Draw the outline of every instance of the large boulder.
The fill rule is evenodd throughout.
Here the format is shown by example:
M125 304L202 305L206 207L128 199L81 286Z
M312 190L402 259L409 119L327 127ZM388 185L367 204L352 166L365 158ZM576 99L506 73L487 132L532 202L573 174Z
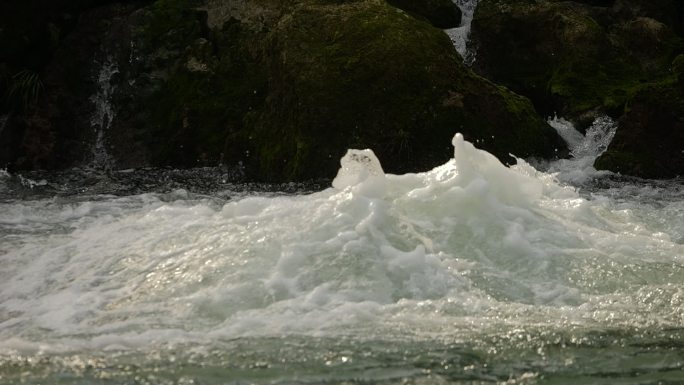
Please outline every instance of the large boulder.
M684 81L678 84L673 82L641 89L628 103L625 114L620 118L617 132L607 151L595 162L595 167L625 174L648 178L671 178L684 175Z
M358 1L339 5L311 3L296 8L282 19L268 37L266 67L270 69L268 89L264 110L250 117L249 128L239 133L248 147L243 150L255 156L248 162L269 179L282 177L294 179L330 176L338 166L338 160L347 147L373 148L389 172L404 172L430 168L448 159L451 153L449 138L459 130L470 140L476 141L504 161L510 160L509 152L521 156L554 156L554 150L564 147L556 135L536 114L529 101L474 74L464 66L445 33L380 2ZM229 151L238 155L242 151Z

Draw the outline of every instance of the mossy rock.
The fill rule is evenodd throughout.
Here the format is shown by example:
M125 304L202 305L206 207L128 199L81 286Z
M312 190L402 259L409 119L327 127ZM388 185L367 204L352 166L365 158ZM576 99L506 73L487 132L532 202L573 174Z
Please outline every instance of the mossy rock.
M547 115L558 114L572 118L596 109L617 117L622 114L625 102L647 84L660 82L670 76L669 67L673 58L684 50L684 42L669 26L658 20L637 13L624 15L611 8L590 6L576 2L543 0L490 0L481 2L475 13L471 37L477 53L475 69L485 76L531 98L538 110Z
M423 17L436 27L445 29L459 27L462 15L460 8L451 0L386 0L389 4L406 11Z
M528 100L475 75L463 65L447 36L427 23L411 17L380 1L357 1L338 5L306 4L299 6L281 20L268 41L269 94L264 110L253 115L242 137L249 136L251 158L247 164L254 173L269 180L279 179L294 180L333 176L345 148L372 148L382 161L386 171L397 172L425 170L443 162L451 156L450 138L458 131L504 160L510 160L509 152L521 156L554 156L554 150L564 146L552 129L539 119Z
M332 177L339 166L339 159L347 148L373 148L388 172L403 172L429 169L447 160L452 154L450 139L458 131L505 161L512 161L509 155L552 157L565 146L553 130L538 117L529 101L476 75L463 66L446 34L425 21L378 0L335 1L309 0L291 2L262 0L234 14L209 18L214 27L207 33L185 19L201 20L181 8L164 7L175 12L167 18L174 22L164 28L141 28L148 56L171 52L162 36L180 33L186 48L162 63L165 70L162 83L141 104L147 111L125 114L138 117L117 130L120 163L132 166L125 142L143 143L145 162L158 166L243 165L248 178L265 181L301 180ZM154 20L157 6L145 10L153 13L142 20Z
M675 82L666 82L642 89L629 101L627 111L619 121L618 129L614 138L607 151L594 162L596 168L647 178L670 178L684 175L684 87Z

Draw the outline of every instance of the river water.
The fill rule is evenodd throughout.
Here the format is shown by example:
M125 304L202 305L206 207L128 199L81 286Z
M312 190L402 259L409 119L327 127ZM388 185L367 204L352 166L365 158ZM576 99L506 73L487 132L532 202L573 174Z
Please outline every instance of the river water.
M681 384L684 380L684 186L681 180L659 181L632 179L594 170L590 164L614 134L614 122L598 121L583 137L561 118L549 121L571 144L574 158L555 162L524 162L509 169L459 136L454 137L454 158L442 166L416 174L388 175L371 151L349 151L332 183L275 186L231 184L232 175L225 169L96 171L72 170L60 173L15 175L0 171L0 384L368 384L373 383L478 384Z

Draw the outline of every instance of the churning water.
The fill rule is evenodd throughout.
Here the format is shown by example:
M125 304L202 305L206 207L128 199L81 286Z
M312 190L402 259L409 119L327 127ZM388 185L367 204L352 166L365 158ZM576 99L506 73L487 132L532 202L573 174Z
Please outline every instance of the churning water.
M349 150L331 187L313 192L298 190L302 186L284 185L273 191L260 186L230 186L221 170L190 175L156 170L113 173L105 181L72 174L33 180L0 173L0 384L249 384L384 383L529 384L681 384L684 380L684 188L681 181L631 180L590 170L581 158L595 157L612 125L603 120L586 137L572 133L574 160L543 165L544 173L523 162L509 169L456 134L453 159L435 169L416 174L388 175L371 151ZM570 170L573 161L582 171Z

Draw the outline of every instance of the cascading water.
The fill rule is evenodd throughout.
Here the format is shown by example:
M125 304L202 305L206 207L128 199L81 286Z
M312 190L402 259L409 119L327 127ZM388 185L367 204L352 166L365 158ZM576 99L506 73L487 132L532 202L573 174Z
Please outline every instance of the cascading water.
M446 30L454 45L466 64L471 64L475 59L474 53L468 50L468 41L472 22L475 10L478 4L479 0L453 0L462 11L462 18L461 25L456 28Z
M424 173L387 175L371 150L349 150L331 187L314 193L243 192L232 190L148 192L121 196L93 193L30 199L0 198L0 384L32 383L147 384L301 384L330 383L550 384L679 383L684 366L684 188L679 181L626 183L582 194L557 177L567 171L541 172L522 161L509 169L456 134L453 160ZM600 119L584 136L573 132L558 118L551 123L565 130L575 156L563 168L601 151L615 124Z
M6 126L7 122L9 118L9 115L4 115L0 116L0 133L1 135Z
M559 180L566 183L570 182L576 185L584 183L591 179L609 173L598 171L593 167L595 161L608 147L614 136L617 129L617 123L609 117L605 116L596 119L583 135L575 129L572 123L562 118L555 117L547 121L566 142L570 151L571 158L557 161L549 164L546 171L557 173Z
M105 170L111 168L112 160L106 148L105 135L115 117L115 113L112 104L112 98L115 87L112 82L113 76L119 72L118 66L111 58L107 58L102 64L97 76L97 91L90 99L96 109L91 116L90 122L95 134L95 140L92 147L92 158L90 166L97 170Z

